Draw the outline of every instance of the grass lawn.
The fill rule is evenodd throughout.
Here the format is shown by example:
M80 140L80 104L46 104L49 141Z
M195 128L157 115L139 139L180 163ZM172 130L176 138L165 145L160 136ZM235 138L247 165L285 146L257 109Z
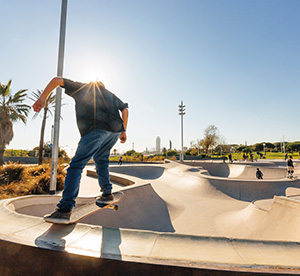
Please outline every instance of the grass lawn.
M274 152L266 152L266 159L283 159L284 161L284 154L279 152L278 153ZM242 160L243 158L243 153L233 153L232 156L233 159ZM300 155L298 153L294 153L292 154L288 154L289 157L290 155L294 158L292 159L300 159ZM253 158L255 159L255 154L253 154ZM258 161L260 159L259 155L258 157Z

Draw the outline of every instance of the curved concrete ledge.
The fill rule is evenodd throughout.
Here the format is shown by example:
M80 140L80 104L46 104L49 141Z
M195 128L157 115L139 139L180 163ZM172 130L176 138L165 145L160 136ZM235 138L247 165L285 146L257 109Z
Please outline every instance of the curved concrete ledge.
M121 176L115 173L110 172L110 180L113 182L120 184L124 186L129 186L135 184L136 182L132 180L127 177L127 178ZM96 170L87 170L87 176L94 177L98 177Z
M200 162L194 161L196 162L185 162L185 164L192 166L197 166L202 168L208 171L209 175L217 177L221 177L233 179L251 179L256 180L256 169L259 167L262 171L264 175L264 180L286 178L287 170L286 172L286 167L277 166L283 162L261 162L235 163L227 163L219 162L215 163L211 162Z
M218 217L215 221L215 225L223 230L226 236L226 232L230 235L236 237L240 237L242 232L243 238L251 239L256 238L259 234L259 240L282 242L286 242L287 238L291 242L299 243L300 237L298 230L300 223L300 218L299 214L300 210L300 200L293 198L281 196L275 196L274 199L266 200L261 203L260 201L254 202L245 208L241 210L225 213Z
M128 177L128 175L145 180L152 180L160 178L163 174L165 170L165 168L163 164L153 165L148 165L142 164L144 165L132 164L134 165L122 166L111 166L110 169L110 173L117 173L125 175Z
M271 198L275 195L285 195L285 190L289 187L300 187L300 179L289 179L285 178L273 179L262 179L264 180L241 178L228 178L224 177L212 176L205 170L200 170L201 177L208 179L213 186L227 195L236 199L250 202L254 200ZM275 170L272 167L271 170ZM241 165L238 166L242 167Z

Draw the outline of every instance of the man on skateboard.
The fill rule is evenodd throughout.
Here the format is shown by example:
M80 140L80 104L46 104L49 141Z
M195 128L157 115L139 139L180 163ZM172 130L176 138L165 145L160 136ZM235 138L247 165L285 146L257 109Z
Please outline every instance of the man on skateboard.
M102 197L97 201L109 203L113 201L112 188L109 175L109 160L110 150L120 137L121 143L125 143L127 139L126 132L128 117L128 104L123 102L111 92L106 89L102 82L82 83L59 77L54 77L48 84L39 99L34 103L33 107L34 111L39 112L45 105L46 100L49 95L56 87L60 86L65 89L65 93L70 96L75 100L75 104L77 124L81 137L75 154L70 163L65 180L65 184L62 198L57 205L57 209L51 214L44 217L45 221L52 222L63 221L67 222L70 220L71 212L75 204L78 194L81 175L83 169L89 160L93 157L98 175L98 180L102 193Z
M293 178L294 168L292 157L293 156L289 156L289 158L287 162L288 176L286 177L290 178Z
M263 179L263 173L262 172L258 167L256 173L256 178L259 179Z

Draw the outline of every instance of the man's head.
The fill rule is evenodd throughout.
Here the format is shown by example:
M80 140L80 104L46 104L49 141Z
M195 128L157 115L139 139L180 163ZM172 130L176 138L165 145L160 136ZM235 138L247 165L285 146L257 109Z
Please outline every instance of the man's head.
M93 81L89 83L89 86L92 87L92 86L98 88L105 88L105 86L102 82L97 80L98 81Z
M105 88L105 86L101 81L97 81L97 85L101 88Z

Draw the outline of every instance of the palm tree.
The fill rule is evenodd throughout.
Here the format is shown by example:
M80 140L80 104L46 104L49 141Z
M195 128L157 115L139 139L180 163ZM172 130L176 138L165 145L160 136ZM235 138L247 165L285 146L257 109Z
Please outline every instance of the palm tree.
M43 162L43 156L44 138L46 124L46 120L48 116L48 114L49 112L52 116L51 107L52 109L55 105L55 102L56 96L54 92L51 92L48 98L47 98L45 106L43 112L43 117L42 121L40 137L39 150L39 160L38 162L40 166ZM29 98L35 102L36 100L40 98L40 97L43 92L43 90L37 90L37 92L32 92L32 94L33 98ZM33 118L36 118L40 112L36 112Z
M10 90L12 80L8 81L7 85L0 83L0 166L3 165L4 161L3 157L6 146L10 143L14 136L13 129L13 122L20 120L26 124L27 118L30 110L30 106L22 103L25 99L27 89L20 90L14 94Z

